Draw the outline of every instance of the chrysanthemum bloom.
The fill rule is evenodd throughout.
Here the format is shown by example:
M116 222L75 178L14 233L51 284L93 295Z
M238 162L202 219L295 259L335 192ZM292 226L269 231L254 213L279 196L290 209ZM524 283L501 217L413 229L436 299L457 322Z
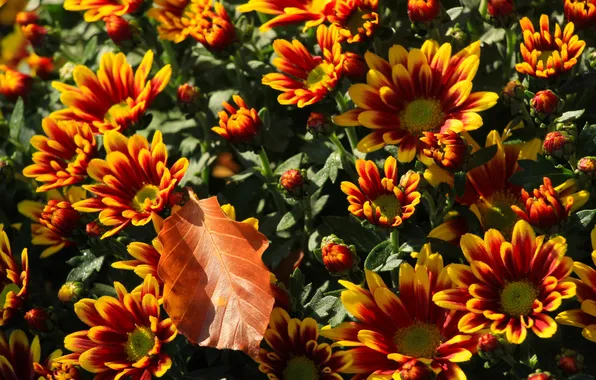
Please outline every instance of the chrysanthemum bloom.
M468 147L462 137L452 130L448 130L444 133L440 133L424 132L424 137L419 138L425 145L422 150L425 156L433 159L436 164L445 169L453 171L460 169L467 159Z
M283 308L275 307L272 312L268 328L265 333L264 340L268 347L260 349L256 360L259 364L259 370L264 373L271 379L309 379L334 380L342 378L340 374L352 363L350 355L343 351L334 351L328 343L318 344L319 332L316 320L307 317L303 320L291 318Z
M177 92L177 99L179 103L184 104L192 104L196 102L200 96L200 92L199 88L188 83L184 83L178 87Z
M551 34L549 27L549 15L543 14L540 18L540 32L536 32L532 23L527 17L522 18L520 22L521 28L523 32L524 42L520 44L521 55L524 62L516 64L516 70L522 74L526 74L540 78L553 78L568 71L577 64L579 58L585 47L585 42L579 39L578 35L574 35L574 25L571 21L566 25L563 32L558 24L555 25L555 34Z
M86 212L100 212L99 219L102 224L113 228L103 234L102 238L113 236L131 223L136 226L145 225L151 221L152 214L158 213L168 206L168 201L176 186L184 175L189 164L187 158L181 158L168 169L167 164L168 154L159 129L154 135L150 146L144 137L137 135L128 138L116 131L108 131L104 136L104 146L106 150L106 159L94 159L89 163L88 170L89 175L97 184L82 186L96 196L79 202L72 205L77 211Z
M355 246L345 244L343 240L334 235L330 235L323 238L321 244L321 258L326 269L332 275L340 275L349 273L352 269L356 268L360 260L356 252Z
M337 28L333 25L328 28L324 25L317 27L317 40L323 56L312 56L303 44L297 40L290 42L286 40L275 40L272 47L278 56L272 63L283 73L273 73L267 74L262 78L262 83L282 92L277 98L279 103L283 105L297 104L299 108L316 103L323 99L329 92L333 91L342 74L344 58L341 51L341 44L337 41L338 35Z
M544 184L530 194L522 188L521 193L521 202L525 207L523 209L516 205L511 206L512 210L520 217L541 230L546 231L566 220L570 213L575 200L578 199L582 204L586 203L589 197L589 192L583 190L577 193L568 195L560 194L552 185L550 178L544 176L543 180Z
M488 328L495 334L504 334L510 343L519 344L525 340L529 328L540 338L549 338L557 331L557 323L547 313L555 311L561 305L562 299L572 298L576 292L575 284L568 280L574 261L565 255L567 248L565 237L559 236L547 240L545 236L536 237L532 228L525 220L519 220L514 227L511 242L507 241L498 230L490 229L485 233L484 240L476 235L467 234L462 237L460 244L465 257L471 266L460 264L452 264L448 266L448 274L458 288L444 290L435 294L432 299L437 305L450 309L468 312L458 323L458 329L464 333L473 333Z
M309 28L317 26L325 21L326 17L332 13L335 4L335 0L307 0L303 1L297 0L249 0L248 3L238 6L237 10L242 13L254 11L265 14L275 15L276 16L264 24L260 26L260 31L264 32L272 28L305 22L304 31Z
M104 133L109 130L115 130L126 129L141 118L155 98L167 85L171 76L171 66L166 64L151 80L147 81L153 61L153 53L150 49L145 55L135 74L132 68L127 62L124 53L115 54L111 52L104 54L101 59L97 75L84 65L77 65L72 75L77 86L73 86L58 82L53 82L52 86L62 93L60 99L67 108L53 112L50 116L57 120L71 120L89 123L94 133Z
M534 111L542 114L549 115L558 111L559 107L560 109L561 102L559 98L553 91L549 90L544 90L542 91L538 91L535 95L530 101L530 105Z
M21 201L18 205L19 212L33 221L31 226L32 236L32 244L37 245L48 246L42 253L40 257L45 258L57 253L65 247L75 244L71 239L72 234L80 218L79 213L72 208L73 204L86 198L85 191L80 187L71 187L63 193L55 189L50 190L46 193L47 199L47 203L43 203L30 200Z
M563 158L568 159L574 151L574 140L567 132L563 131L553 131L548 133L545 137L543 144L543 150L546 155L552 156L558 158Z
M55 121L51 117L47 117L42 120L42 125L45 135L36 135L31 140L31 145L39 151L32 154L34 164L27 166L23 171L23 175L30 178L34 178L38 181L45 183L37 188L37 192L44 192L48 190L80 183L87 178L87 166L89 162L96 153L96 142L90 126L86 123L74 121Z
M107 33L111 40L118 45L132 38L132 31L129 22L125 19L119 16L113 14L108 16L103 19L105 23Z
M343 74L349 78L354 79L363 79L367 71L367 67L365 62L362 56L358 54L351 52L346 52L342 55L344 55L343 69Z
M422 22L420 23L430 22L436 19L439 14L441 10L441 4L439 0L408 0L407 8L410 21L415 22Z
M370 223L386 227L398 227L414 213L416 205L420 202L420 193L416 191L420 180L419 174L411 171L402 176L398 183L397 162L394 157L389 157L385 160L384 167L385 178L381 179L378 169L374 161L356 160L356 169L359 176L358 183L360 188L353 183L345 181L341 183L341 190L345 193L350 204L348 210L354 215L362 219L367 219Z
M336 0L334 10L328 17L329 21L338 27L339 33L339 41L346 41L349 43L357 43L362 41L367 38L371 37L379 24L378 5L378 0Z
M80 320L90 327L90 329L76 332L65 337L64 344L67 349L73 352L58 359L61 363L77 365L90 372L96 374L95 379L109 379L118 378L146 379L163 376L172 365L172 361L163 346L175 338L177 331L170 318L163 319L160 310L160 292L158 282L152 275L148 275L142 284L129 293L121 283L115 282L117 297L102 296L98 299L83 299L76 303L74 309Z
M148 10L147 16L154 19L158 22L158 32L161 39L171 41L178 43L183 41L190 36L196 39L199 31L198 24L202 17L202 13L210 9L212 0L155 0L152 8Z
M157 237L152 240L151 244L147 244L142 242L136 242L130 243L127 247L127 252L135 259L115 262L112 265L113 268L125 270L133 270L136 275L143 279L150 275L156 278L161 287L163 284L157 273L157 268L163 248L163 246Z
M0 377L4 380L38 380L34 368L34 363L40 362L41 348L37 335L30 344L26 334L21 330L13 330L8 339L0 331Z
M84 20L89 23L98 21L110 15L122 16L126 14L134 13L139 8L143 2L142 0L100 0L96 1L82 0L65 0L64 5L64 9L70 11L86 11L84 14Z
M44 363L33 362L33 367L36 374L40 376L36 380L46 379L47 380L78 380L82 379L78 369L73 365L61 363L55 359L57 359L62 356L62 350L59 349L52 352L48 357Z
M380 149L388 144L399 144L398 158L400 162L411 162L422 144L419 139L423 132L444 132L451 129L456 132L478 129L482 124L482 118L476 113L489 108L496 104L498 94L490 92L472 92L472 81L479 66L480 42L475 42L451 57L451 45L447 43L439 47L437 41L427 40L420 49L412 49L409 53L403 46L395 45L389 50L389 62L368 51L365 56L369 69L366 84L355 84L350 87L349 94L357 108L334 118L334 122L339 125L349 127L361 125L374 131L359 142L358 149L363 152L370 152Z
M236 40L236 33L235 28L230 19L223 5L216 1L213 5L213 11L209 9L203 12L201 19L198 20L198 32L193 36L208 49L213 50L220 50L227 47Z
M21 263L20 267L14 260L9 240L2 224L0 224L0 285L1 289L0 308L0 326L2 326L16 314L22 308L27 297L28 290L29 274L27 248L23 249L21 256Z
M582 328L582 334L584 338L596 343L596 270L588 265L576 261L573 265L573 271L580 279L570 278L571 281L576 284L577 292L577 297L581 304L581 309L568 310L561 313L556 317L556 321L561 324ZM596 267L596 226L591 233L591 242L593 250L591 257Z
M234 102L238 108L236 108L227 102L222 102L224 109L218 113L219 119L219 125L212 128L213 131L228 140L234 143L243 142L250 142L260 133L262 122L258 114L257 110L253 108L249 108L245 101L238 95L233 95Z
M426 244L418 255L415 268L406 263L400 265L399 278L399 297L387 287L379 275L371 271L366 271L368 290L347 281L339 281L347 289L341 293L341 300L346 310L358 320L357 322L345 322L333 328L325 327L321 330L321 335L338 342L337 345L348 347L347 352L352 355L353 363L345 372L355 374L357 379L374 378L398 378L396 375L405 369L413 369L405 365L415 359L430 365L433 370L438 373L438 379L466 379L465 375L456 363L469 360L476 349L476 336L472 334L461 334L457 328L458 321L466 313L443 309L434 304L431 299L433 294L454 286L444 268L442 256L431 252L430 245Z
M579 28L584 28L596 25L596 0L564 0L564 11L567 21L571 22Z
M31 86L31 77L27 75L23 74L4 65L0 65L0 95L3 95L10 100L15 100L19 97L25 97L28 93Z

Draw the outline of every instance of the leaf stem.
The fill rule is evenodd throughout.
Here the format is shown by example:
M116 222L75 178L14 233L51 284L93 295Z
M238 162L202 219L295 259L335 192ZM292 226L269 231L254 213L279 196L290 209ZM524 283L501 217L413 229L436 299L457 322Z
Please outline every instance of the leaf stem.
M262 168L261 171L262 174L265 178L267 188L271 191L277 210L284 215L286 211L286 207L283 200L273 184L275 180L275 176L271 168L270 162L263 146L259 152L259 156L261 163Z
M344 129L348 138L352 152L355 154L357 143L358 145L358 139L354 127L346 127ZM345 113L347 110L347 103L344 96L340 91L336 91L335 96L334 96L338 109L340 113Z

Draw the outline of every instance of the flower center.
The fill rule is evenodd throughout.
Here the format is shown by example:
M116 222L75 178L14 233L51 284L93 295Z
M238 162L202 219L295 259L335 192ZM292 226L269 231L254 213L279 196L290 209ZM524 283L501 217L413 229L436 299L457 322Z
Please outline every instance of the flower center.
M424 131L436 130L440 126L443 121L444 117L441 106L439 101L434 99L417 99L407 104L404 110L399 115L402 126L413 134L418 134Z
M4 307L8 293L12 291L16 294L18 294L20 290L19 286L13 283L7 283L9 284L5 285L0 294L0 309L4 308Z
M383 194L375 199L372 203L373 207L378 207L382 215L386 217L387 219L392 220L397 216L401 215L401 205L399 199L393 194Z
M282 380L319 380L319 372L317 367L312 360L302 356L298 357L295 357L289 360L282 374Z
M482 198L481 201L485 204L480 208L482 222L484 229L494 228L506 232L512 229L515 222L519 219L516 213L511 208L512 205L517 205L520 198L508 191L499 191L492 195L489 200Z
M110 107L104 116L105 121L112 123L116 123L130 114L131 108L127 102L128 101L123 101Z
M531 283L527 281L515 281L507 284L501 292L500 297L502 309L509 315L515 317L528 314L532 309L533 303L539 293L536 287Z
M441 336L439 328L436 325L424 323L416 323L408 327L398 330L394 338L397 347L400 354L416 358L433 358L437 347L441 344Z
M159 188L154 185L146 185L136 193L131 203L131 207L137 211L142 212L146 210L148 206L155 204L158 197L159 192Z
M552 50L545 50L547 51L542 51L539 57L538 56L538 61L543 63L544 67L548 66L547 65L548 60L552 55L554 51Z
M316 86L320 84L326 87L326 82L330 81L330 77L328 73L331 69L332 72L332 65L324 62L320 64L313 69L309 73L305 82L308 88L311 89ZM327 88L330 90L332 88Z
M134 363L143 358L146 357L150 350L154 347L155 343L154 341L155 337L154 333L147 327L143 327L137 326L133 332L128 334L128 339L125 345L125 352L129 361Z
M346 28L350 31L351 35L354 36L360 33L360 29L362 29L364 22L364 16L369 12L365 12L358 8L351 13L348 19L346 24Z

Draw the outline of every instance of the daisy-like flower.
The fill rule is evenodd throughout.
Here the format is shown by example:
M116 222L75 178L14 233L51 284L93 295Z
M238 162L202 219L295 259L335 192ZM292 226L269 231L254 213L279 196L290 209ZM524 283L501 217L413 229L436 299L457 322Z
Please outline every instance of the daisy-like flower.
M139 242L130 243L127 247L127 251L134 259L115 262L112 265L113 268L125 270L133 270L136 275L143 279L150 275L156 278L161 287L163 283L157 273L157 268L163 247L158 238L154 238L150 244Z
M221 3L217 2L213 4L213 10L209 9L203 12L202 17L198 22L199 28L195 38L208 49L215 50L220 50L225 48L235 41L236 37L236 31L224 7Z
M525 340L529 329L540 338L549 338L557 331L557 323L547 313L557 310L563 300L576 295L576 284L567 279L572 270L573 260L565 255L567 248L565 237L559 236L547 240L545 236L536 237L532 228L525 220L519 220L514 227L511 242L507 241L498 230L491 229L486 232L483 239L475 235L465 233L460 242L464 256L470 265L450 264L447 269L450 277L458 288L440 291L432 297L434 302L439 306L454 310L467 311L466 315L459 320L458 329L464 333L474 333L487 328L496 334L504 334L509 343L520 344Z
M338 29L333 25L328 28L324 25L320 25L317 29L317 40L323 56L313 56L302 43L297 40L290 42L286 40L275 40L272 47L278 56L272 63L283 73L274 73L266 74L262 80L263 84L283 92L277 98L279 103L283 105L297 104L301 108L318 102L334 89L342 74L344 57L341 51L341 46L338 40Z
M147 16L154 19L158 22L158 32L161 39L168 40L178 43L183 41L189 36L196 38L199 34L198 24L202 17L202 14L211 7L211 0L155 0L151 9L147 12Z
M41 348L37 335L30 344L26 334L21 330L14 330L7 340L4 334L0 332L0 377L4 380L38 380L34 369L34 363L40 362Z
M31 145L37 149L32 158L34 164L27 166L23 171L23 175L30 178L34 178L38 181L45 183L37 188L37 192L42 192L61 187L68 186L82 182L87 178L87 166L92 157L96 154L96 142L90 126L86 123L69 120L55 121L51 117L47 117L42 120L42 125L45 135L37 135L31 138Z
M556 321L560 324L582 328L582 336L587 339L596 343L596 269L580 262L573 263L573 271L580 279L570 278L571 281L576 284L577 297L581 304L581 308L562 312L556 317ZM596 268L596 226L591 233L591 242L593 250L591 256Z
M173 364L170 356L164 351L164 345L175 338L177 331L170 318L162 318L160 308L160 293L158 281L152 275L148 275L142 284L129 293L122 284L114 282L117 298L102 295L99 299L82 299L74 305L75 312L81 321L90 327L90 329L76 332L66 336L64 344L67 349L73 352L58 359L61 363L81 366L85 370L95 374L95 379L131 378L136 380L163 376Z
M40 257L45 258L54 254L66 247L76 244L71 238L74 231L80 219L80 214L73 209L73 204L86 198L85 190L80 187L71 187L63 192L53 189L46 193L47 201L45 204L37 201L27 200L21 201L17 206L20 213L33 221L31 226L32 236L32 244L37 245L48 246L42 253Z
M253 108L249 108L243 98L238 95L233 95L233 99L238 108L237 109L227 102L223 102L224 109L218 113L219 119L219 125L212 128L213 131L227 140L234 142L248 142L258 135L261 128L262 122L258 114L257 110Z
M419 174L411 171L405 174L398 181L397 164L396 158L388 157L384 164L384 173L385 177L381 179L378 169L374 161L356 160L356 169L359 176L358 181L359 187L348 181L341 182L341 189L348 197L349 206L348 210L354 215L363 219L367 219L370 223L386 227L398 227L413 214L421 196L417 189L420 179Z
M2 224L0 224L0 285L1 289L0 298L0 326L2 326L16 314L22 308L27 297L28 290L29 274L27 248L23 249L21 256L21 265L19 266L14 260L9 240Z
M584 28L596 25L596 0L564 0L564 11L567 21L571 22L579 28Z
M51 85L61 93L60 101L68 108L53 112L50 116L56 120L71 120L88 123L94 133L104 133L109 130L118 130L128 128L142 117L154 99L167 85L171 76L171 66L166 64L151 80L147 81L153 62L153 53L150 49L145 55L140 65L134 74L132 67L127 63L125 55L121 53L115 54L111 52L107 53L102 56L97 74L93 73L90 69L83 65L76 66L73 73L73 79L77 86L73 86L54 81Z
M74 365L61 363L60 361L56 360L64 354L59 348L58 350L53 351L43 363L34 362L33 367L36 374L40 376L35 380L78 380L83 379L78 370Z
M370 52L365 53L365 59L369 68L367 76L367 84L354 84L349 89L350 96L357 108L335 117L334 122L339 125L349 127L361 125L374 131L359 142L357 149L363 152L370 152L380 149L388 144L399 144L398 158L400 162L411 162L421 147L419 139L424 132L467 131L479 128L482 124L482 119L477 112L485 110L495 105L498 98L498 94L491 92L472 92L472 81L477 71L480 60L480 42L473 43L451 57L452 46L447 43L440 46L435 40L427 40L420 49L412 49L409 53L402 45L394 45L389 51L389 62Z
M433 159L436 164L445 169L453 171L462 167L467 158L468 148L464 139L452 130L448 130L444 133L440 133L424 132L424 137L419 138L425 145L422 150L425 156Z
M349 43L357 43L362 41L366 38L370 38L379 24L378 5L378 0L336 0L334 9L332 14L328 16L328 20L339 28L339 40L342 41L346 40Z
M334 351L328 343L318 343L319 331L316 320L309 318L301 319L291 318L283 308L275 307L272 312L268 328L265 333L264 340L268 347L260 349L256 360L259 364L259 370L267 375L269 379L305 379L336 380L341 379L340 373L351 365L351 359L348 353L341 351Z
M158 213L168 207L170 197L174 190L176 185L183 177L189 164L187 158L181 158L168 169L167 164L168 153L160 131L156 131L150 145L144 137L137 135L128 138L116 131L108 131L104 136L104 146L106 150L106 159L94 159L90 161L88 168L88 174L97 183L82 186L96 197L77 202L72 206L79 212L100 212L99 219L102 224L112 228L103 234L102 238L113 236L131 223L136 226L144 225L151 221L152 214Z
M554 35L550 33L549 20L549 16L543 13L540 18L540 32L535 31L534 27L529 18L525 17L520 20L520 24L523 34L524 41L520 45L521 55L524 61L515 65L517 71L522 74L526 74L540 78L552 78L569 71L574 66L578 63L578 59L584 50L586 45L584 41L580 40L578 36L574 34L574 26L573 22L569 22L562 31L559 24L555 24L555 30Z
M331 14L336 0L306 0L302 1L298 0L249 0L248 3L241 5L237 8L239 12L244 13L254 11L265 14L276 15L259 28L263 32L276 27L290 25L305 22L304 31L312 27L317 26L325 21L327 15Z
M358 379L372 378L395 379L406 363L416 360L427 364L438 374L437 380L466 379L465 375L456 363L469 360L475 351L477 337L473 334L461 334L457 327L458 322L465 313L443 309L434 304L431 299L435 293L455 287L443 266L443 260L440 254L432 253L430 245L426 244L418 255L415 268L406 263L400 265L399 278L399 297L387 287L379 275L371 271L366 271L367 290L348 281L338 281L347 289L341 293L341 301L348 312L356 318L358 322L344 322L334 328L325 327L320 331L322 335L337 342L337 345L349 347L347 351L352 355L353 363L345 372L355 374Z
M19 97L25 97L28 93L31 86L31 77L12 69L5 65L0 65L0 95L3 95L10 100L14 100Z
M143 2L142 0L99 0L95 1L87 0L65 0L64 5L64 9L70 11L85 11L84 16L84 20L89 23L98 21L110 15L122 16L126 14L134 13L139 8Z

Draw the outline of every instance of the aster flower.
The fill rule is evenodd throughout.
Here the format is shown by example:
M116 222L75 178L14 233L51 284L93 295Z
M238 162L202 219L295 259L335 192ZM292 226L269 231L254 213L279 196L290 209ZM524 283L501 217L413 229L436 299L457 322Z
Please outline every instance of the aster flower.
M463 166L467 158L468 149L465 140L455 132L452 130L448 130L444 133L440 133L424 132L424 137L419 138L425 145L422 150L425 156L433 159L436 164L445 169L450 170L457 170Z
M62 93L60 99L67 108L53 112L50 116L56 120L71 120L88 123L94 133L104 133L109 130L117 130L129 128L133 124L139 121L155 98L166 86L170 80L171 72L170 64L163 67L151 80L147 81L153 61L153 53L150 49L145 55L135 74L132 68L127 62L124 53L115 54L110 52L103 55L100 62L100 67L96 75L87 66L79 65L74 68L73 76L76 87L58 82L53 82L52 86Z
M573 22L573 24L579 28L584 28L596 25L596 0L564 0L564 10L565 16L568 22Z
M429 243L421 249L414 269L408 262L401 265L399 271L399 297L387 287L379 275L371 271L366 271L367 290L348 281L339 281L347 289L341 293L341 301L348 312L356 318L357 322L345 322L333 328L326 326L321 331L321 335L333 340L338 345L348 347L347 352L352 355L353 363L344 373L355 374L357 379L372 378L396 378L401 371L409 369L413 359L426 363L438 374L437 379L466 379L465 375L456 363L469 360L475 351L477 337L473 334L461 334L457 328L458 321L465 313L443 309L434 304L431 299L434 293L455 287L443 266L443 260L440 254L432 253Z
M257 110L253 108L249 108L243 98L238 95L233 95L233 99L238 108L236 108L227 102L223 102L224 109L218 113L219 119L219 125L212 128L213 131L231 142L250 142L253 138L259 134L261 128L262 122L258 114Z
M38 380L34 371L34 363L40 362L41 348L37 335L30 344L26 334L21 330L13 330L7 340L4 334L0 332L0 378L7 380Z
M439 0L408 0L408 16L411 22L419 22L424 23L431 22L437 18L440 13L441 9L441 4Z
M28 94L31 84L31 77L12 69L5 65L0 65L0 95L3 95L10 100L15 100L19 97L24 97Z
M74 121L55 121L51 117L47 117L42 120L42 125L45 135L37 135L31 138L31 145L37 149L32 158L34 164L28 166L22 171L25 177L34 178L43 184L37 188L37 192L44 192L48 190L80 183L87 178L87 165L97 151L95 138L90 127L87 123Z
M261 348L256 360L259 364L259 370L267 375L269 379L306 379L335 380L341 378L340 372L344 371L351 363L350 355L342 351L334 351L328 343L318 343L319 331L316 320L309 318L301 319L291 318L283 308L275 307L272 312L269 324L264 336L264 341L268 347Z
M339 40L351 43L356 43L360 42L366 38L371 37L379 23L378 6L378 0L336 0L333 13L328 16L328 20L337 26L339 31Z
M0 285L1 289L0 308L0 326L2 326L16 314L22 308L27 297L29 277L28 256L26 247L21 254L21 264L20 266L15 262L8 237L4 230L4 226L0 223Z
M32 244L37 245L48 246L42 253L40 257L45 258L50 256L58 252L64 248L76 244L72 239L73 232L76 228L80 218L79 213L73 209L73 204L86 198L85 191L80 187L71 187L62 192L55 189L49 190L46 194L47 201L45 204L40 202L29 200L25 200L20 202L17 207L19 212L33 221L31 226L32 236Z
M122 16L126 14L134 13L142 4L142 0L99 0L95 1L85 0L65 0L64 5L64 9L70 11L85 11L84 16L84 20L89 23L98 21L110 15Z
M472 82L480 62L480 42L473 43L451 57L451 45L447 43L440 46L436 41L427 40L420 49L412 49L409 53L403 46L395 45L389 50L389 62L370 52L365 53L365 59L370 70L367 75L367 84L354 84L349 89L350 96L357 108L335 117L334 122L339 125L348 127L361 125L374 131L359 142L357 149L363 152L370 152L380 149L388 144L399 144L398 158L400 162L409 162L413 160L421 146L419 139L423 132L467 131L479 128L482 124L482 119L476 112L488 109L496 104L498 94L490 92L472 92Z
M147 16L154 19L158 22L158 32L161 39L168 40L178 43L183 41L189 36L197 38L199 31L197 23L202 18L202 14L211 7L211 0L155 0L151 9L147 12Z
M296 104L301 108L318 102L334 89L342 75L343 57L338 39L338 29L333 25L328 28L324 25L317 27L317 40L323 56L312 56L303 44L297 40L290 42L286 40L275 40L272 47L278 56L272 63L283 73L271 73L264 76L262 80L263 84L283 92L278 97L278 102L283 105Z
M540 32L536 32L532 23L527 17L521 18L520 23L523 34L524 41L520 45L521 56L524 62L516 64L516 70L520 73L542 78L552 78L569 71L574 66L578 63L578 59L585 47L585 42L579 39L578 35L574 35L574 25L571 21L567 24L562 32L560 25L555 24L555 30L554 35L550 32L548 15L544 14L540 16Z
M290 25L305 22L304 31L312 27L317 26L325 21L326 17L331 13L336 0L307 0L303 1L295 0L249 0L248 3L241 5L237 8L239 12L244 13L254 11L265 14L276 15L259 28L263 32L276 27Z
M473 333L489 328L494 334L504 334L510 343L519 344L525 340L529 329L540 338L549 338L557 331L557 323L547 313L557 310L561 304L562 300L573 297L576 292L576 285L567 279L572 270L573 260L565 255L567 248L566 240L561 235L547 240L545 236L536 237L532 228L525 220L519 220L514 227L511 242L507 241L498 230L491 229L486 232L483 239L475 235L467 234L463 236L460 243L465 257L470 266L462 264L451 264L447 269L451 280L457 284L457 288L444 290L435 294L432 299L437 305L450 309L468 312L458 323L459 330L464 333Z
M577 297L581 304L581 309L568 310L561 313L555 318L559 324L582 328L582 336L587 339L596 343L596 314L595 310L596 302L596 269L578 261L573 264L573 271L580 279L569 278L576 285ZM593 250L591 255L593 263L596 267L596 226L591 233L591 242Z
M99 219L102 224L112 228L103 234L102 238L113 236L131 223L136 226L145 225L151 220L152 214L158 213L166 208L170 197L176 185L183 177L189 164L187 158L181 158L168 169L167 164L168 154L160 131L156 131L150 145L144 137L137 135L128 138L116 131L108 131L104 136L104 146L107 152L106 159L92 159L88 167L88 174L97 183L82 186L96 197L77 202L72 206L79 212L100 212Z
M64 354L59 348L58 350L53 351L43 363L34 362L33 366L35 373L39 376L36 380L78 380L83 379L78 370L74 365L61 363L60 361L56 360Z
M204 11L200 20L198 20L198 32L193 36L208 49L215 50L220 50L225 48L231 44L236 38L236 31L224 7L221 3L217 2L213 4L213 10L209 9Z
M130 243L127 247L127 251L133 258L133 260L125 260L112 263L113 268L124 270L133 270L136 275L143 279L150 275L154 277L159 283L161 288L163 284L157 273L157 268L163 248L163 246L157 237L152 240L151 244L147 244L142 242L136 242Z
M347 209L354 215L363 219L367 219L370 223L386 227L398 227L414 213L416 205L420 202L420 193L416 191L420 180L419 174L410 171L400 178L398 183L397 162L394 157L388 157L384 164L384 171L385 177L381 179L378 168L373 161L357 160L356 167L359 177L358 181L359 187L352 183L345 181L341 183L341 190L347 195L350 205Z
M75 312L81 321L91 328L67 335L64 344L67 349L73 352L58 359L62 363L80 366L90 372L96 374L95 379L129 378L136 379L145 379L163 376L172 365L172 360L164 349L164 345L175 338L177 331L170 318L165 319L161 316L159 283L152 275L148 275L142 284L129 293L122 284L115 282L117 298L106 296L96 299L82 299L74 305Z

